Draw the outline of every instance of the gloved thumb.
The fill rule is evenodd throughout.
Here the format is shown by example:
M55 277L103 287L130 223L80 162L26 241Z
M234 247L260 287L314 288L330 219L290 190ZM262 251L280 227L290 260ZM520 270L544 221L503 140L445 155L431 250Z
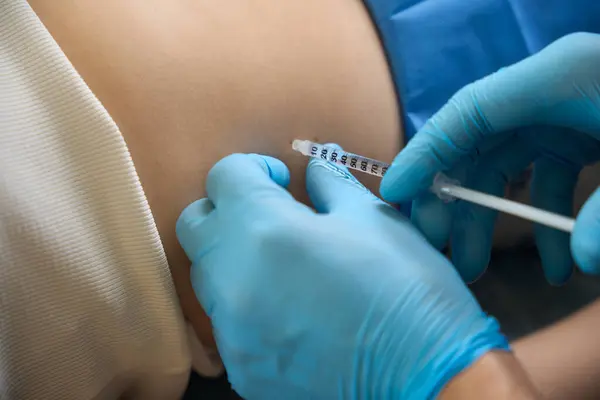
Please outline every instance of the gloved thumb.
M316 211L320 213L328 213L349 206L356 205L358 202L371 201L377 198L365 187L349 172L347 168L322 160L314 158L309 162L306 173L306 189ZM328 144L325 146L341 149L337 144Z
M596 275L600 275L600 186L586 202L577 217L574 229L571 238L571 248L575 262L584 273Z

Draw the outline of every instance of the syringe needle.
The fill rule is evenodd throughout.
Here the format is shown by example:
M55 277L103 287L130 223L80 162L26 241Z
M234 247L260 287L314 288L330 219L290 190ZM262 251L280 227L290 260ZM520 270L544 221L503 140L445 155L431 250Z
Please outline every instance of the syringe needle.
M563 231L571 233L575 223L574 219L506 199L462 187L440 173L436 177L430 190L443 200L460 199L506 213ZM389 164L335 148L305 140L294 140L293 149L307 156L321 159L375 176L383 177L389 167Z

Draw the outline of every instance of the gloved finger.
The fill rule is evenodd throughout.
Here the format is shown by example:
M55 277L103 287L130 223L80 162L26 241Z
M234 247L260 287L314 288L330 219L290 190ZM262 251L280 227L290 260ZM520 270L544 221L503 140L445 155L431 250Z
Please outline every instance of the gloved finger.
M448 244L453 220L453 211L455 204L442 201L434 193L425 193L413 201L411 213L411 220L413 224L426 238L431 245L436 249L441 250Z
M224 204L252 202L254 204L260 204L271 207L273 202L295 202L292 196L284 189L289 184L290 178L289 170L284 163L277 159L272 157L254 154L233 154L218 161L209 172L206 183L206 189L208 197L217 208Z
M533 178L531 186L531 200L533 206L570 217L573 213L573 198L580 170L579 166L567 164L548 157L543 157L535 161ZM568 280L573 271L573 262L570 249L570 237L568 233L538 224L534 224L534 230L536 243L546 277L549 282L554 285L562 285Z
M203 199L197 200L185 208L178 217L175 226L175 232L180 245L185 253L192 262L196 262L201 255L201 249L208 244L204 238L200 236L203 226L206 222L209 215L213 212L215 208L209 199Z
M320 213L328 213L340 208L354 207L360 202L377 200L377 198L349 172L347 168L320 159L312 158L308 165L306 172L306 186L307 192L315 209ZM327 145L342 150L338 145L332 144Z
M244 271L243 266L237 262L228 262L224 256L217 251L222 242L231 239L240 243L249 243L253 238L246 227L242 226L237 215L232 215L226 211L217 210L209 199L205 198L192 203L184 209L176 223L176 231L178 240L192 264L190 272L191 283L195 294L207 315L215 322L215 305L223 302L223 294L237 291L233 277L239 277ZM235 253L228 254L235 258Z
M258 201L265 197L269 198L276 197L295 202L283 188L289 183L289 172L286 166L280 161L274 158L252 154L235 154L223 159L212 168L207 179L207 193L215 199L238 201L250 197ZM201 236L206 229L200 229L208 216L214 209L214 202L206 198L192 203L183 210L176 223L176 234L181 245L190 260L195 261L199 250L205 243ZM210 235L215 237L214 230Z
M216 299L215 295L219 293L223 276L230 276L239 271L231 271L226 268L222 268L227 264L216 263L210 259L211 252L217 248L218 241L223 239L218 233L218 225L220 222L217 213L213 211L200 222L197 224L196 228L188 238L192 239L185 242L180 241L192 263L190 271L190 279L192 287L197 298L209 318L213 319Z
M584 273L596 275L600 275L600 186L586 202L577 217L574 229L571 238L571 250L576 263Z
M563 107L564 101L577 96L584 97L570 82L578 74L591 75L586 69L594 68L597 64L600 35L579 34L568 36L555 42L540 52L522 61L466 86L454 95L442 109L434 115L397 156L382 181L380 191L385 200L395 203L400 203L412 199L431 185L434 177L438 172L450 169L463 157L475 151L483 139L517 128L535 125L555 125L586 130L586 121L575 118L576 114ZM553 74L541 73L550 67L557 71Z
M465 282L474 282L484 273L488 266L490 260L493 243L494 231L497 214L495 210L468 202L458 200L454 213L454 222L451 233L452 261ZM474 190L500 197L504 197L507 183L515 179L531 163L535 156L535 152L520 136L515 136L514 139L483 155L473 166L468 180L463 184Z
M212 312L212 302L210 292L210 282L204 275L206 271L203 267L203 257L213 249L219 239L216 228L219 223L213 204L209 199L204 198L194 202L186 207L180 215L176 224L176 232L177 238L188 258L192 263L190 274L192 286L197 298L200 302L208 316L210 317Z
M454 220L456 202L441 199L430 191L427 191L414 200L412 204L411 217L412 222L436 249L441 250L448 244L451 234L451 230ZM473 160L465 160L450 171L446 173L447 177L458 182L465 182L473 164Z

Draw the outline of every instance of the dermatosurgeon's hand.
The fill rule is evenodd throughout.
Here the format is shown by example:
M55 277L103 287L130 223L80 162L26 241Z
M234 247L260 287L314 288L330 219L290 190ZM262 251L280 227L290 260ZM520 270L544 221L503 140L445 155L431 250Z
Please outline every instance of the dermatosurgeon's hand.
M490 350L507 350L508 346L495 320L485 315L451 264L431 246L415 228L395 210L378 199L344 170L317 160L310 161L307 171L307 190L317 212L297 202L285 189L290 173L281 161L265 156L235 154L222 160L210 171L207 181L208 198L197 201L184 210L177 223L177 236L193 264L191 279L197 296L212 321L219 350L234 389L246 399L305 399L361 398L430 399L453 377Z
M573 194L580 170L585 166L600 160L600 35L580 33L564 37L533 56L463 88L436 114L423 127L396 158L381 183L381 195L388 201L396 203L413 200L413 221L436 248L440 248L451 240L453 262L465 280L473 281L483 273L489 261L496 211L463 202L445 204L426 192L437 172L443 171L466 186L503 197L506 183L534 162L534 174L531 197L533 205L564 215L573 215ZM560 284L566 281L572 272L573 258L582 271L592 274L600 274L600 188L589 199L577 217L573 235L540 226L535 227L536 241L547 278L551 283Z

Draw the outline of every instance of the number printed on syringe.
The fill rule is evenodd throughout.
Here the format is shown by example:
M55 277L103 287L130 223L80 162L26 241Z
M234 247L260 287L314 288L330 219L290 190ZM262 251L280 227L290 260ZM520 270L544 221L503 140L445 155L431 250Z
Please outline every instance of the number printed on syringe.
M347 153L333 147L312 143L310 150L310 156L328 161L340 165L376 176L383 177L387 171L389 165L385 163L374 160L351 153Z

